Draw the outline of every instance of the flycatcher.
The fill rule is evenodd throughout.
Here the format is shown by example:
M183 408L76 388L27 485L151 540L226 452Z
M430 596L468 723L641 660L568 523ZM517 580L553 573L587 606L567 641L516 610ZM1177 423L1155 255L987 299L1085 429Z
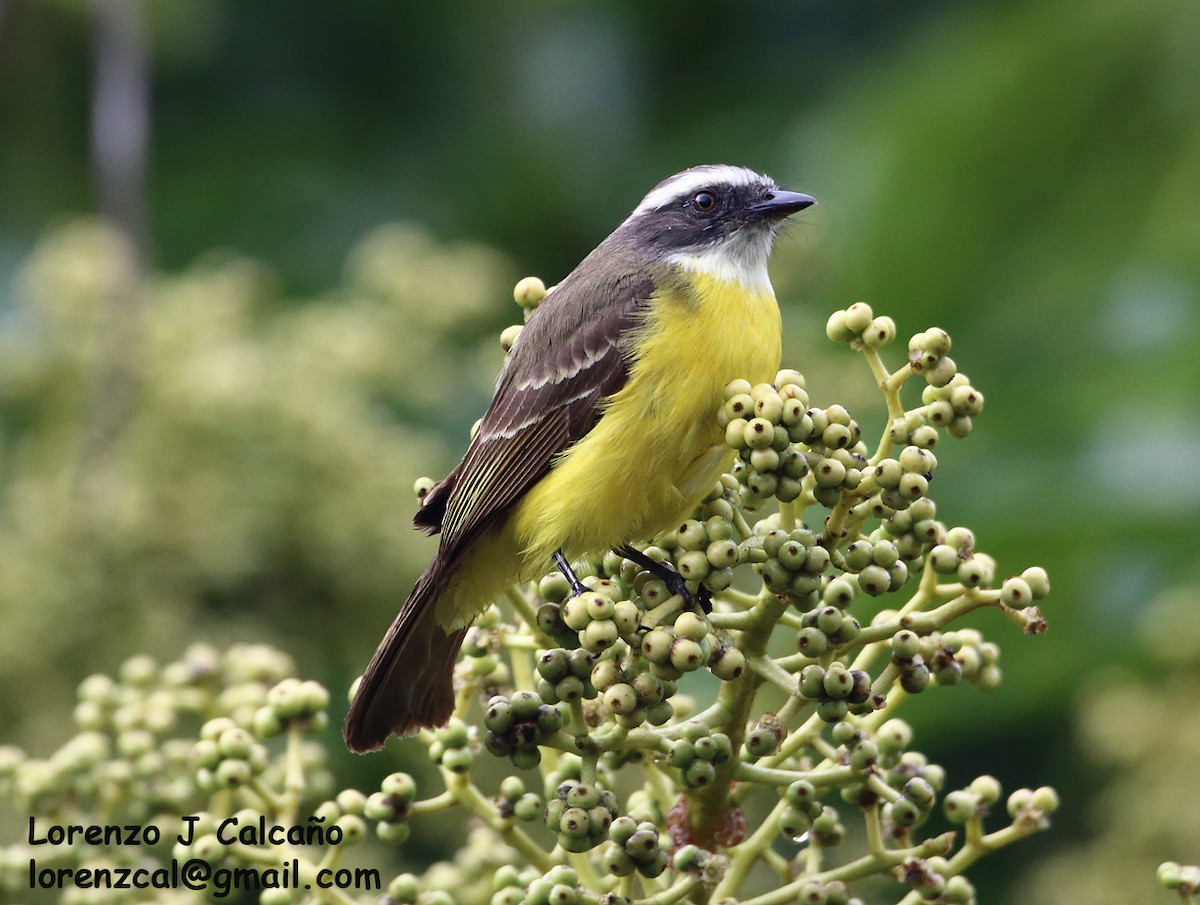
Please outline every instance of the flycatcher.
M454 707L453 666L467 626L507 585L542 574L548 566L631 543L664 530L697 506L732 460L716 417L726 383L738 378L767 383L778 371L781 355L780 315L766 267L775 235L786 217L815 203L809 195L781 190L774 181L745 168L707 164L673 175L651 190L627 219L550 292L524 325L501 370L492 400L461 462L425 496L414 525L441 538L437 554L420 577L368 665L343 725L346 744L357 753L378 749L392 733L401 736L448 721Z

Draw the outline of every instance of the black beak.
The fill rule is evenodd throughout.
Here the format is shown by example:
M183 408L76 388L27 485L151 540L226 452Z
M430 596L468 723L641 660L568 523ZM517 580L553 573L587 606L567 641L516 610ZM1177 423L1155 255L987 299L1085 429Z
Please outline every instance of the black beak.
M816 204L816 199L806 194L781 190L777 189L767 194L762 200L748 208L747 213L751 218L774 219L781 219Z

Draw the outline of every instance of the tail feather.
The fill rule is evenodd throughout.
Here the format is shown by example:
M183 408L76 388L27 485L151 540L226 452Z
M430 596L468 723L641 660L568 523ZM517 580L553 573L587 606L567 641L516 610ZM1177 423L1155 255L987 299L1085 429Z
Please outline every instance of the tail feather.
M366 670L343 724L343 735L349 750L364 753L381 748L390 734L401 736L412 734L424 727L444 724L452 714L454 706L453 667L466 629L445 631L436 619L437 598L445 591L449 570L436 558L420 578L381 642Z

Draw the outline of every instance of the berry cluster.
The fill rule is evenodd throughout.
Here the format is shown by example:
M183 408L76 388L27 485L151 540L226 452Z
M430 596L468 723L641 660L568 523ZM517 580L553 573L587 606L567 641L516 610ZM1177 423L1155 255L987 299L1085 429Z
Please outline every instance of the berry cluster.
M537 694L527 691L517 691L510 696L496 695L488 701L484 716L484 725L487 730L484 743L488 751L497 756L508 756L517 768L530 769L541 763L541 754L538 746L545 736L557 732L563 726L563 715L556 707L545 703Z
M371 794L364 803L363 815L376 823L376 832L381 840L396 844L406 841L410 834L410 828L407 820L409 808L415 799L417 791L416 783L409 774L397 772L387 775L381 783L379 791Z
M836 662L827 667L811 663L801 671L798 684L798 692L801 697L817 704L816 712L821 719L830 724L844 720L849 712L862 713L873 709L871 702L871 676L861 669L849 669Z
M725 733L713 731L701 722L689 721L679 726L680 737L671 742L664 762L679 769L682 784L687 788L695 789L706 786L714 780L716 768L731 759L733 752L731 740Z
M615 793L595 786L576 781L569 781L561 783L547 802L545 810L546 825L558 836L559 844L568 852L583 852L592 849L608 838L609 830L618 812L618 803Z
M613 845L604 851L604 867L615 876L622 877L632 875L635 871L645 877L652 878L661 875L668 865L670 857L661 840L658 827L651 821L639 821L627 815L614 819L608 830L608 835Z
M579 879L575 870L566 865L556 865L544 875L528 884L523 901L529 905L579 905Z
M537 662L537 693L543 702L550 705L596 698L598 690L591 680L595 656L585 648L577 648L570 650L563 648L553 648L540 652Z
M761 540L761 548L767 559L755 565L755 571L761 576L765 587L778 594L791 593L796 604L802 608L815 602L822 587L822 580L830 565L830 552L818 543L813 532L802 526L793 529L789 532L778 528L770 528L771 521L759 523L767 531Z
M199 739L193 747L192 757L197 769L196 782L201 789L236 788L243 786L264 772L269 762L268 751L250 731L240 727L229 717L220 717L209 721L202 726Z
M746 490L741 496L742 505L755 510L771 496L788 503L800 496L803 488L801 480L809 471L808 463L792 444L809 433L805 422L809 399L799 372L785 370L778 373L773 384L750 385L746 380L734 380L725 389L725 403L718 413L718 424L725 430L726 444L738 452L738 461L733 473Z
M524 782L517 776L508 776L501 782L499 794L496 799L498 813L504 818L513 817L522 822L531 822L543 816L544 810L541 798L537 794L527 791Z
M453 718L445 725L432 731L433 738L428 744L428 756L433 763L443 767L453 773L466 774L474 763L474 753L471 745L472 731L461 719Z
M668 563L685 579L693 593L703 588L712 593L723 591L732 586L735 568L742 562L742 552L736 540L734 529L727 517L709 514L705 519L695 518L686 520L678 528L658 536L654 547L647 549L647 555ZM630 563L622 569L623 577L628 576L635 590L650 603L661 600L668 591L661 578L650 573L639 573L636 564ZM717 505L726 503L725 496L732 489L718 480L708 500L701 507L700 515Z

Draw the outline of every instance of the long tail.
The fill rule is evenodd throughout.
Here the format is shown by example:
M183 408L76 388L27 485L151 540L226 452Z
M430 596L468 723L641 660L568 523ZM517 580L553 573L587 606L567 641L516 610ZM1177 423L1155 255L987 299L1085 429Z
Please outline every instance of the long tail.
M445 724L454 710L453 670L465 628L447 632L438 624L435 614L437 599L445 590L450 570L438 557L434 560L422 575L384 637L366 669L343 725L343 736L349 749L362 754L381 748L390 734L409 735L423 727Z

